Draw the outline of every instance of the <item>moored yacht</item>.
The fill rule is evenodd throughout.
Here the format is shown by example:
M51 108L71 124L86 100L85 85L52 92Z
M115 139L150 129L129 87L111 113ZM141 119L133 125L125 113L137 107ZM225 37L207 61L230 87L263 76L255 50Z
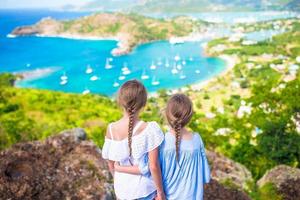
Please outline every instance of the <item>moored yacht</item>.
M145 70L144 68L142 75L141 74L141 79L144 80L149 79L149 75L147 75Z
M155 78L157 77L154 76L151 83L153 86L156 86L160 84L159 80Z
M152 62L152 63L150 67L151 70L155 70L157 68L153 61Z
M113 87L119 87L120 85L116 80L113 85Z
M177 62L181 59L179 55L177 54L174 58L175 61Z
M90 90L86 88L82 93L84 95L91 93L90 92Z
M181 71L179 79L180 77L181 80L186 79L186 75L182 72L184 71Z
M93 70L90 65L88 65L85 72L87 73L85 74L90 74L94 71Z
M66 80L61 80L60 85L66 85L68 82L67 78Z
M59 78L62 80L68 80L68 76L67 78L65 71L62 76Z
M106 60L105 69L111 69L112 68L112 64L111 66L110 62L112 58L107 58Z
M169 60L167 58L165 62L165 67L167 67L167 69L170 65Z
M120 70L122 70L122 74L125 75L127 75L131 73L131 72L128 67L127 64L128 63L124 63L123 68Z
M178 70L175 64L174 65L174 66L172 70L171 71L172 74L178 74Z
M95 75L90 78L91 81L95 81L99 79L99 77Z
M118 78L118 80L125 80L126 78L126 76L122 75L121 74Z

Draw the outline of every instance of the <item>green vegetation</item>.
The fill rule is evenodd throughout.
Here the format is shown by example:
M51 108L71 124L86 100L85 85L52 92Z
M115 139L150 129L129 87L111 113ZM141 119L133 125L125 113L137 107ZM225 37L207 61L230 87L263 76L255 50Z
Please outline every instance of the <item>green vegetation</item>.
M213 146L219 151L225 154L235 160L245 165L252 173L256 180L260 178L267 170L279 164L285 164L296 167L300 167L300 135L296 128L295 120L300 111L299 98L300 100L300 77L299 70L292 73L289 68L293 65L297 65L295 58L300 55L291 50L300 48L300 39L299 22L293 22L290 31L283 34L277 35L270 40L265 41L252 45L242 45L242 41L235 43L231 43L225 38L212 41L208 43L208 53L215 55L226 54L238 57L239 61L232 71L223 77L213 83L204 90L204 95L213 93L224 100L213 106L223 107L225 111L223 114L216 112L216 118L208 120L199 120L197 126L195 123L195 129L200 129L205 140L209 142L209 146ZM251 110L251 114L246 114L242 117L238 117L237 113L241 105L242 99ZM215 135L216 131L221 128L230 128L230 133L223 135ZM214 51L214 47L222 44L225 50L219 51ZM239 87L232 87L229 82L237 82ZM212 88L219 85L222 89L215 92ZM277 65L283 65L284 69L278 68ZM206 107L204 100L201 107ZM231 96L225 95L231 92ZM291 20L288 19L281 24Z
M208 43L207 48L208 54L219 56L225 54L233 59L238 58L234 67L226 75L217 78L200 90L194 90L189 86L186 92L192 99L194 103L195 114L189 126L194 131L199 132L205 142L207 148L219 152L244 165L250 170L255 180L259 179L267 170L279 164L284 164L300 168L300 134L295 121L299 121L300 111L300 69L291 73L290 66L300 65L296 59L299 55L300 43L300 22L293 22L289 32L275 36L271 39L251 45L243 45L241 41L232 43L226 38L217 39ZM0 149L4 149L17 142L39 139L43 139L62 130L75 127L83 127L88 132L88 136L98 145L102 145L107 124L117 119L122 115L115 102L109 98L97 95L80 95L29 89L12 88L15 77L8 74L1 74L0 79ZM185 29L177 28L182 26L192 27L192 23L186 24L186 18L178 18L171 22L151 19L132 14L125 19L134 24L133 34L137 41L163 38L172 33L177 35L184 34ZM142 114L142 118L147 121L156 120L163 126L161 111L169 96L167 90L160 90L157 97L150 98L147 106ZM248 192L255 199L281 199L272 185L267 185L260 189L255 186L249 186ZM116 25L110 25L107 31L112 32L123 29L123 23ZM222 51L213 51L219 45L225 46ZM231 185L230 181L223 184ZM241 108L249 111L243 112ZM213 114L209 118L208 113Z
M194 28L198 28L204 25L208 25L208 23L200 20L194 20L189 17L177 17L170 19L158 19L144 16L132 13L127 14L117 13L96 13L91 15L72 20L59 21L49 18L43 19L36 24L26 28L36 31L41 34L48 34L50 29L50 35L73 35L85 37L102 37L115 38L119 39L124 46L130 50L139 44L159 40L166 40L172 37L186 36L193 32ZM21 34L16 32L13 34ZM21 35L23 35L22 30Z
M23 141L42 139L66 129L77 127L83 127L87 131L88 135L94 142L100 146L103 144L105 130L108 122L115 120L120 116L120 112L112 101L108 98L95 95L80 95L29 89L21 89L1 84L0 97L0 149L6 148L15 143ZM1 75L0 81L1 83L5 82L10 83L11 79L11 76Z

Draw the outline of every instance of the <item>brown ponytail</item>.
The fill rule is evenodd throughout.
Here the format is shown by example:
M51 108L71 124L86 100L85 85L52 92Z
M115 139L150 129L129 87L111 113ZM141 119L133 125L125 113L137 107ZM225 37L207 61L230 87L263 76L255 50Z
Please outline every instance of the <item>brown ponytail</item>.
M168 122L171 127L175 132L176 142L175 140L176 152L176 159L178 162L179 158L180 147L181 137L181 131L189 122L193 114L192 102L191 101L186 95L182 94L176 94L171 97L167 103L166 112L166 117Z
M143 84L136 80L131 80L126 82L121 86L121 87L118 92L118 99L117 99L120 106L123 107L129 116L128 133L128 140L129 154L131 157L132 153L132 146L131 148L133 130L135 123L134 119L137 112L143 108L146 104L147 98L147 93L146 89Z

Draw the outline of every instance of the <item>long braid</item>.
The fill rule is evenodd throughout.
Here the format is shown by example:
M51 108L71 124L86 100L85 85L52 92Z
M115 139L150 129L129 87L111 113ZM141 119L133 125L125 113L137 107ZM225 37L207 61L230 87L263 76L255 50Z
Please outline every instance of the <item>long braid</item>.
M193 114L192 103L190 100L186 95L182 94L175 94L168 100L166 108L166 117L169 124L175 133L176 160L179 165L179 163L180 145L182 137L181 132L184 127L188 124Z
M181 126L179 122L177 121L175 121L174 126L175 133L176 139L175 143L176 149L176 159L178 163L179 160L179 156L180 146L181 136L180 132L181 130Z
M131 109L130 107L128 111L129 115L129 119L128 132L128 140L129 154L131 158L132 155L132 146L131 148L132 140L133 131L134 123L134 119L135 111L133 107L131 107Z

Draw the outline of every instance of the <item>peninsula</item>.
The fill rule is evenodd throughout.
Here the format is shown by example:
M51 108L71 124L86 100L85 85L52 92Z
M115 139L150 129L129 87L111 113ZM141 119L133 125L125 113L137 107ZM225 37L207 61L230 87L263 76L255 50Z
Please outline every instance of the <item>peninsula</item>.
M165 40L173 38L187 36L199 30L200 28L208 25L208 23L200 20L196 20L189 17L184 17L184 16L168 19L159 19L133 14L111 13L95 13L95 14L72 20L59 21L49 17L42 19L34 25L17 27L12 31L11 35L16 36L23 36L34 35L54 37L60 37L90 39L111 39L119 41L118 47L112 51L112 55L120 55L128 53L137 45L153 41L161 40Z

